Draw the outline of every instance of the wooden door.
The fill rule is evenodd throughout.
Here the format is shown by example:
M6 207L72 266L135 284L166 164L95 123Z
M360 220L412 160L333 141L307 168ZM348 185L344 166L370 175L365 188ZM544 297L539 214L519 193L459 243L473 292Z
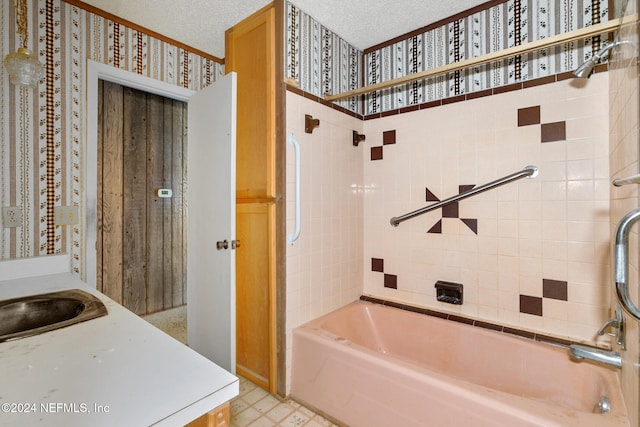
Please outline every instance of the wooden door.
M97 288L132 311L141 315L183 305L186 301L185 234L183 230L185 218L183 186L186 170L184 155L186 148L187 108L186 103L168 99L105 81L100 81L98 108L98 234L97 239L98 269ZM159 198L159 189L171 189L172 197Z
M276 84L275 16L273 5L269 5L230 29L226 33L225 70L238 74L238 83L236 211L236 232L241 244L236 253L237 337L237 373L276 393L276 301L275 297L276 269L275 208L277 203L275 151L275 90Z

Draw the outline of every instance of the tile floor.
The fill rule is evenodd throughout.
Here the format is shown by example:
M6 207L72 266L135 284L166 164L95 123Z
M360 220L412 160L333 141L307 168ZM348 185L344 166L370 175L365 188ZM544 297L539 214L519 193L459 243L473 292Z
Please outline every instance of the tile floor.
M337 427L333 423L294 401L287 399L283 401L270 394L265 390L244 378L240 377L240 394L230 402L231 427ZM144 319L176 339L186 344L187 339L186 324L186 306L144 316Z
M336 426L336 425L305 407L291 400L281 401L266 391L240 376L240 391L239 396L232 400L230 406L232 427L318 427Z

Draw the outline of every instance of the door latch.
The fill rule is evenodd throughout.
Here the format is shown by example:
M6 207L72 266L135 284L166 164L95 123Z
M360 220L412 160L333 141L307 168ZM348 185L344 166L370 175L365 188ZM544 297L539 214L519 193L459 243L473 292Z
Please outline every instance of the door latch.
M219 250L225 250L229 248L229 242L225 239L225 240L216 242L216 248ZM231 249L235 249L240 247L240 240L232 240L231 243Z

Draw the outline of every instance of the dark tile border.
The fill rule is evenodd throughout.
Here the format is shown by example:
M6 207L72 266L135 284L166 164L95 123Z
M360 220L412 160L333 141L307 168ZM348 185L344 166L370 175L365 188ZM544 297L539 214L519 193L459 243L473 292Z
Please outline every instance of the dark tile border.
M286 84L286 89L291 92L324 105L330 108L341 112L357 119L364 120L364 116L360 114L356 113L338 105L328 101L322 98L312 94L304 91L295 86L290 84Z
M578 343L573 341L523 330L502 325L478 320L458 315L444 313L437 311L391 301L365 295L361 295L359 300L382 305L416 313L459 323L499 333L503 333L543 343L568 348L570 344Z
M495 95L517 90L525 89L574 78L572 72L566 72L558 74L524 81L512 84L442 99L420 104L408 106L388 111L366 115L359 114L351 111L317 96L301 90L297 87L287 83L287 90L309 99L313 100L333 109L344 113L352 117L362 120L369 120L431 108L437 107L454 103L467 101L483 97ZM596 65L593 73L605 72L609 70L608 63Z

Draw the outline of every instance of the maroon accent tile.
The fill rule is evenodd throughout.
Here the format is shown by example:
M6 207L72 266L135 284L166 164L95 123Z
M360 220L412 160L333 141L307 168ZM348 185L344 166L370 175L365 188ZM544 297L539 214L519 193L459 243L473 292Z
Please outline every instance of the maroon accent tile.
M371 159L372 161L377 160L382 160L383 158L383 148L382 146L378 146L376 147L371 147Z
M473 325L474 323L473 319L471 319L459 316L453 315L449 315L448 318L448 320L454 321L460 323L466 324L469 325Z
M556 75L556 78L558 82L561 81L572 79L576 78L575 77L572 70L567 72L561 73Z
M453 202L442 207L442 217L445 218L459 218L459 206L458 202Z
M462 222L472 231L477 235L478 234L478 230L477 219L461 219Z
M396 115L400 113L400 110L398 109L394 109L396 110L391 110L385 111L381 113L381 117L386 117Z
M297 94L303 97L305 92L297 87L293 86L294 85L287 84L287 90L293 93Z
M383 272L384 270L384 259L372 258L371 261L371 267L372 271L377 272Z
M418 104L414 104L416 105L413 105L401 108L399 111L400 114L406 113L419 110L420 109L420 105Z
M503 327L503 332L509 334L525 338L531 339L535 339L535 334L531 332L507 327Z
M462 193L469 190L473 189L476 186L474 185L460 185L459 188L459 193Z
M486 90L468 93L466 96L467 100L470 100L479 98L492 95L494 90L490 89L486 89Z
M442 99L442 105L450 104L458 102L465 101L466 99L466 95L458 95L458 96Z
M384 287L386 288L397 289L397 277L396 275L384 274Z
M397 308L399 309L406 310L407 306L403 304L396 302L392 301L382 300L382 305L389 307Z
M566 281L562 281L547 279L543 279L543 297L548 298L565 301L568 301L568 284Z
M494 88L493 91L494 94L499 94L508 92L522 89L522 83L517 83L513 84L500 87Z
M428 316L440 318L446 320L448 319L449 315L447 314L431 310L424 308L407 305L405 305L405 310L424 315L428 315Z
M437 234L441 234L442 232L442 220L439 220L431 229L426 232L428 233Z
M602 63L597 65L594 68L594 73L596 73L605 72L609 70L609 63Z
M389 131L384 131L383 134L383 145L397 144L396 143L396 130L391 130Z
M442 106L442 102L441 100L437 100L435 101L428 102L426 103L420 104L420 108L421 110L426 109Z
M554 74L550 76L540 78L527 80L522 82L523 84L523 88L528 88L542 85L556 82L556 78Z
M524 295L520 295L520 303L519 312L538 316L542 316L542 298Z
M381 114L379 113L375 113L367 115L364 118L365 122L367 120L371 120L380 118L381 116Z
M540 124L540 106L534 106L530 107L518 109L518 127L539 124Z
M566 122L562 121L563 122L547 123L541 125L541 141L542 143L558 141L566 140Z
M495 331L499 331L500 333L503 329L503 326L491 323L479 321L474 321L474 326Z
M559 338L543 335L536 334L535 339L535 341L556 345L560 345L568 347L573 343L571 341Z
M434 194L427 188L425 188L426 192L426 201L429 202L435 202L440 201L438 197Z

